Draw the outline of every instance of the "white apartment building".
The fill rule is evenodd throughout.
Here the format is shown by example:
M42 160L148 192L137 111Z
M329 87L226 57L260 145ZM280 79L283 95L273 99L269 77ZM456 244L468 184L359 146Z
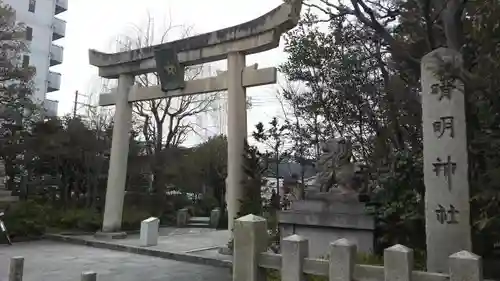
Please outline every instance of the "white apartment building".
M58 101L51 100L46 98L46 94L51 92L58 91L61 85L61 74L50 70L50 67L61 64L63 60L63 48L53 42L65 37L66 29L66 22L55 16L66 11L68 7L68 0L2 0L3 3L12 7L16 12L16 20L23 23L27 26L26 39L28 42L30 53L23 57L23 63L32 66L36 68L34 101L43 105L46 110L46 115L51 116L57 115L58 105Z
M217 97L211 105L206 112L199 113L196 117L196 132L195 134L197 139L196 143L200 143L204 142L210 138L220 135L227 135L227 92L223 92L221 93L217 93ZM207 98L215 93L208 93Z

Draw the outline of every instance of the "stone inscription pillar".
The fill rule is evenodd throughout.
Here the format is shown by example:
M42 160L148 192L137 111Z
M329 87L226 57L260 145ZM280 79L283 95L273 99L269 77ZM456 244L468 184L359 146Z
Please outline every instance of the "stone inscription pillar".
M110 161L106 193L105 209L104 213L102 231L105 232L115 232L121 229L122 218L126 179L128 154L129 150L129 134L131 126L132 110L132 106L128 101L129 91L134 83L134 75L120 75L118 82L118 87L116 105L114 119L114 123Z
M243 176L243 164L244 144L247 134L246 113L246 90L242 84L242 77L245 66L245 55L242 53L230 53L228 56L228 110L228 155L227 164L228 168L227 185L227 198L228 226L229 230L233 230L234 221L240 209L240 200L243 194L243 188L242 184Z
M422 99L424 166L424 179L426 191L425 202L427 257L427 270L435 272L448 272L448 255L464 250L471 251L470 207L469 200L468 163L465 111L465 104L463 84L457 80L442 78L436 74L442 67L443 63L452 63L457 66L462 65L461 54L451 49L439 48L423 57L421 67Z

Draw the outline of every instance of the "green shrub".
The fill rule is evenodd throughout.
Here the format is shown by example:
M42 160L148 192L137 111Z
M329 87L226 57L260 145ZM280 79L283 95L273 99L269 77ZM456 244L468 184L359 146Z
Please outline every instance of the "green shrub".
M22 239L39 237L47 232L78 231L93 232L100 229L102 221L102 216L96 209L88 208L56 209L50 204L30 200L13 203L6 212L4 220L6 226L11 237L14 241ZM175 213L170 215L167 211L162 214L153 214L138 207L124 208L122 230L139 230L141 221L151 216L156 216L161 218L162 224L170 222L175 222ZM4 242L0 237L0 243Z
M23 201L12 204L6 212L4 221L11 237L14 239L21 237L25 238L41 236L49 229L56 231L95 231L100 228L101 220L101 216L96 210L90 209L70 209L62 210L56 209L48 204L41 204L31 200L29 201Z
M142 210L138 208L124 208L122 222L122 229L125 230L138 230L140 229L140 225L143 220L155 215L147 211Z
M22 239L39 237L48 232L78 231L93 232L100 229L102 221L102 216L96 209L90 208L80 208L62 209L54 208L50 203L37 202L32 199L27 201L22 201L11 204L9 208L5 213L4 222L11 237L14 241ZM155 214L137 207L124 208L122 230L136 230L140 229L141 221L151 216L160 217L162 224L176 221L175 213L171 214L167 212L160 214ZM0 243L4 242L0 237Z
M167 204L171 204L171 208L168 211L175 213L176 211L192 204L192 200L189 199L186 195L187 194L179 194L175 195L170 195L166 197Z
M423 159L421 154L414 155L409 152L399 152L394 154L391 169L385 171L381 171L377 174L379 186L383 187L372 194L369 206L367 209L368 213L374 216L376 221L376 232L377 242L375 248L376 254L382 254L384 249L396 244L401 244L414 249L416 251L422 251L426 249L425 244L425 217L424 212L425 208L424 195L425 186L423 182Z
M23 202L19 202L12 204L5 214L4 221L10 236L14 241L18 238L23 237L37 237L44 234L48 225L51 223L51 217L54 213L51 208L36 203L32 201L27 201Z
M101 224L101 217L99 213L95 210L91 209L70 209L60 213L60 217L57 224L51 226L63 230L95 231L98 230Z
M218 202L216 198L208 194L203 196L196 206L196 216L210 216L211 211L215 208L218 207Z

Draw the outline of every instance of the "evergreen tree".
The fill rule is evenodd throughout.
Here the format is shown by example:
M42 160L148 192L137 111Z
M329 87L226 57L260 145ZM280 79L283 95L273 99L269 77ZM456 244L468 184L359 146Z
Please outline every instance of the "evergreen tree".
M9 6L5 4L0 0L0 159L5 160L6 172L9 177L8 187L11 186L15 175L19 175L20 170L23 163L19 163L19 159L25 159L19 155L24 155L26 148L23 143L28 134L28 129L36 119L34 118L37 111L32 99L33 85L32 79L36 71L27 65L24 59L28 51L25 39L26 29L23 24L16 22L16 18L15 11Z
M16 22L16 18L15 11L9 6L4 4L0 1L0 110L0 118L5 122L20 124L23 115L33 112L33 104L31 99L33 87L32 79L36 71L24 63L24 59L27 54L27 47L25 39L26 29L23 24Z

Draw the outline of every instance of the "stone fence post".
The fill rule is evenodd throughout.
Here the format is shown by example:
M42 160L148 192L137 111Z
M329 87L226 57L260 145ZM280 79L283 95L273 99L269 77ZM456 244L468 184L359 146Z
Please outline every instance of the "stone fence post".
M474 254L467 251L462 251L454 254L450 255L449 259L450 281L483 281L482 266L482 258L479 256Z
M410 281L412 278L412 274L414 263L414 255L413 250L403 245L398 244L384 250L384 270L385 280L390 281Z
M346 239L339 239L330 244L330 248L329 250L330 254L329 261L329 280L334 281L349 281L354 280L354 269L356 261L357 245Z
M233 281L256 281L265 280L265 270L259 267L258 263L259 257L262 252L266 252L268 240L267 223L264 218L250 214L235 220L234 227L234 238L233 261Z
M307 258L309 253L308 248L308 240L298 235L292 235L283 239L282 246L282 259L281 276L281 280L292 281L301 281L306 280L305 274L303 272L303 267L305 258Z
M12 281L22 281L23 277L24 263L24 258L22 257L12 257L10 261L9 279L7 280Z

